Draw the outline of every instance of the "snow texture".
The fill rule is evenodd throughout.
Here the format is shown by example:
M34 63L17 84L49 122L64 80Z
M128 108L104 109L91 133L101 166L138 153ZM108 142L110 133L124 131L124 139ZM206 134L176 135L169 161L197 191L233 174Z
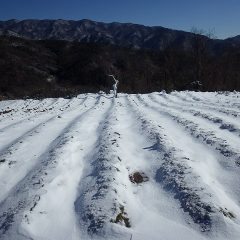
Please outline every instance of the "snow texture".
M139 95L118 94L118 99L102 92L98 94L82 94L72 99L14 100L0 102L0 240L22 240L26 239L43 240L118 239L147 240L206 239L221 240L225 239L236 240L240 238L240 92L213 93L187 92L163 92Z

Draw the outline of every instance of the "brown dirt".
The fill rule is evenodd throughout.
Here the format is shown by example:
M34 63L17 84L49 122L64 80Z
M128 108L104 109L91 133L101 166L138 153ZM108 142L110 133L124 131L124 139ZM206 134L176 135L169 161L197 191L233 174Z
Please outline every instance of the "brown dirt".
M129 175L129 178L132 183L139 184L143 182L147 182L149 179L144 172L135 172Z

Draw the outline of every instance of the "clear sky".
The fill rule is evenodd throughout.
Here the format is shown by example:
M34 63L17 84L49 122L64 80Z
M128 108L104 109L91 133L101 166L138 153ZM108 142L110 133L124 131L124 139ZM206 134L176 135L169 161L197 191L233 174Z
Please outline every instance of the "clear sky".
M240 35L240 0L117 0L31 0L0 0L0 20L15 19L71 19L75 20L84 19L89 19L106 22L129 22L153 26L161 26L176 29L190 31L192 27L209 31L214 31L217 38L225 38L237 35Z

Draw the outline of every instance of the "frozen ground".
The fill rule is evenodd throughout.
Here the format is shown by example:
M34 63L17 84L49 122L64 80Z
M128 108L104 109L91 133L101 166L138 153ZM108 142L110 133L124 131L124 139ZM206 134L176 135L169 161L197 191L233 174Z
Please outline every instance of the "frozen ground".
M116 100L109 95L83 94L71 99L17 100L0 102L0 239L11 240L33 239L38 240L69 240L108 239L157 240L240 239L240 93L220 93L172 92L171 94L157 93L138 95L120 94ZM137 175L145 178L143 182L133 180Z

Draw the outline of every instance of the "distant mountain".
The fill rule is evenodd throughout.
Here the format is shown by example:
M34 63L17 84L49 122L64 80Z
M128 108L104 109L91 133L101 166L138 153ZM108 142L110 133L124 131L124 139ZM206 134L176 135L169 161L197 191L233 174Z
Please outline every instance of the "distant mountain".
M10 20L8 21L0 21L0 99L8 98L65 96L85 92L96 92L100 90L108 91L112 88L112 83L108 76L109 72L115 74L120 80L119 90L123 92L147 92L164 90L168 91L175 90L201 90L205 91L232 90L240 90L240 36L224 40L212 39L205 36L188 32L173 30L161 27L149 27L141 25L128 23L104 23L87 20L74 21L70 20Z
M45 40L49 39L58 40L75 41L87 43L92 43L109 44L124 47L129 47L137 49L146 49L163 50L170 46L175 48L187 50L191 48L192 39L196 36L193 33L169 29L162 27L149 27L141 25L129 23L119 23L115 22L111 23L105 23L88 20L81 20L77 21L69 20L60 20L24 20L20 21L18 20L0 21L0 35L17 36L35 40ZM221 49L224 44L224 40L214 40L209 42L209 47L212 49ZM204 37L206 41L211 39Z
M224 41L227 42L231 43L232 46L240 45L240 35L237 35L237 36L229 38L228 38Z

